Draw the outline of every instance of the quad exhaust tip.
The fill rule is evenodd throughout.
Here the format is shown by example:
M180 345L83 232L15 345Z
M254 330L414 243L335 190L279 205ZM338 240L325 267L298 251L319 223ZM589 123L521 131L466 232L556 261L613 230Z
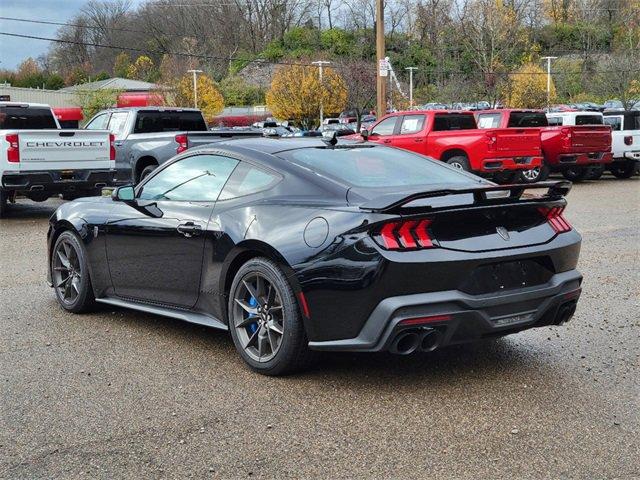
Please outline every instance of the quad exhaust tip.
M442 334L439 330L431 328L424 329L406 330L399 333L392 342L389 351L392 353L402 355L408 355L417 351L430 352L438 348L442 339Z

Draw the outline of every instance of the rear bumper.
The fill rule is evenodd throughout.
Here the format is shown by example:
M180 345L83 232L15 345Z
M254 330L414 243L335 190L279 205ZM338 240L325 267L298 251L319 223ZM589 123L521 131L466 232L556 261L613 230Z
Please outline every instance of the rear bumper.
M482 338L500 336L531 328L564 323L572 316L581 291L582 276L576 269L556 274L545 284L506 293L474 296L456 290L391 297L380 302L370 315L357 337L348 339L308 342L313 350L375 352L393 350L394 341L405 332L437 331L439 335L437 347L477 340ZM429 317L436 319L425 324L401 325L403 320L420 318Z
M520 157L509 157L485 159L482 163L481 172L492 172L508 170L527 170L538 167L542 164L543 156L522 156Z
M624 153L624 158L622 159L614 159L614 161L617 160L631 160L640 161L640 150L638 151L628 151Z
M561 154L559 156L559 166L568 165L568 166L577 165L582 165L599 164L610 163L613 159L613 154L610 152L593 152L589 153L583 153Z
M38 192L61 193L98 189L105 186L111 186L115 185L115 169L110 169L106 170L89 170L55 171L11 172L6 172L2 175L1 184L3 189L19 192Z

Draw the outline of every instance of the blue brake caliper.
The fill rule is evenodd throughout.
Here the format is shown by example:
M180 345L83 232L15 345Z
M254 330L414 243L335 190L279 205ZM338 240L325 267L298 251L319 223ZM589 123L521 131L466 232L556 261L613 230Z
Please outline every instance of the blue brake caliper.
M254 322L249 325L248 324L248 329L251 335L255 333L256 332L258 328L258 322ZM251 297L248 303L252 307L256 307L258 304L257 300L252 296ZM248 312L247 314L247 319L250 315Z

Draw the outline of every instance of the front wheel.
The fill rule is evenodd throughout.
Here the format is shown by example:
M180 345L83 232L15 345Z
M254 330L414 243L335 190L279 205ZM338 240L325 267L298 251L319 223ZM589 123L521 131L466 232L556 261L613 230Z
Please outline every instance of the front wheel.
M626 161L624 162L617 162L610 166L609 171L616 177L621 179L625 179L629 178L634 174L636 165L635 161Z
M275 262L265 258L254 258L245 263L236 274L231 287L228 308L229 329L236 349L245 362L256 372L267 375L282 375L306 368L312 361L315 355L308 347L308 343L302 322L302 315L293 290L282 271Z
M562 171L563 176L568 180L575 182L579 182L584 180L587 178L589 171L589 167L568 167Z
M90 279L86 253L79 237L70 231L64 231L57 239L53 248L50 267L52 281L58 303L66 310L76 313L88 311L93 307L95 300Z

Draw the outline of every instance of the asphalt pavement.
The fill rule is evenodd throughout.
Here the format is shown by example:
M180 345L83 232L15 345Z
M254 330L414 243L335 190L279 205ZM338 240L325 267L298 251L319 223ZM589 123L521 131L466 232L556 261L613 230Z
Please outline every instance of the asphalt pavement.
M0 224L0 479L71 478L282 478L637 479L640 472L640 179L604 179L575 186L570 195L566 217L584 234L580 266L585 278L576 316L569 325L532 330L498 340L405 357L382 354L329 354L311 372L284 378L267 378L248 371L237 356L229 337L223 332L131 311L106 308L92 314L74 315L62 311L45 281L47 220L61 200L37 204L22 200Z

